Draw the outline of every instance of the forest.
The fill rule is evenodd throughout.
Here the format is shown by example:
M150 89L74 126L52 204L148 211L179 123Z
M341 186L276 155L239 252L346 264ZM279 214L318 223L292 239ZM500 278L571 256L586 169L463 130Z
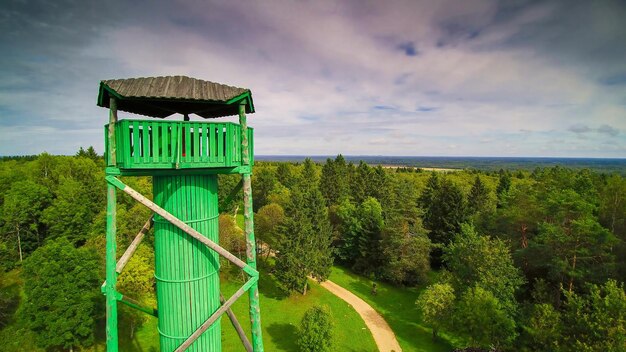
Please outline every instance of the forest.
M256 162L252 181L256 231L262 275L271 275L284 295L307 295L311 285L310 276L319 281L327 280L334 268L343 268L373 283L388 284L401 290L420 288L412 299L419 313L413 318L429 329L433 340L447 341L453 347L503 351L626 351L626 178L620 175L557 166L525 170L430 172L415 168L390 168L350 162L340 155L319 164L307 159L302 162ZM34 157L4 158L0 163L0 346L2 351L57 350L89 350L103 339L104 299L99 289L104 279L106 193L103 160L92 148L82 149L74 156L55 156L44 153ZM149 306L155 306L153 240L148 235L119 279L118 286L128 295ZM234 220L244 206L228 197L239 181L237 175L219 175L220 243L227 249L244 257L245 244L242 232ZM123 194L118 196L118 248L126 248L150 215L150 211ZM122 307L121 324L131 335L147 320L142 313ZM150 177L126 177L123 181L146 196L153 192ZM222 277L237 280L238 269L222 262Z

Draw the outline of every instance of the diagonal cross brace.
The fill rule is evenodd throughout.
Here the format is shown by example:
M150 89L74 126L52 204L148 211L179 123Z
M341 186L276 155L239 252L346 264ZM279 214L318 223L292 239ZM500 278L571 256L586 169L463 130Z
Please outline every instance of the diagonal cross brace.
M121 257L117 262L115 272L120 275L125 267L143 239L146 233L149 231L153 224L153 216L151 215L137 235ZM102 285L102 290L106 285L106 279Z
M233 311L229 307L226 312L233 326L244 346L247 352L253 352L253 348L248 339L245 332L236 317ZM220 295L220 303L224 305L225 299L221 292Z
M259 272L243 261L203 235L150 200L122 182L114 176L105 176L108 183L116 187L130 196L137 201L150 209L155 213L161 216L172 224L224 257L240 268L250 276L258 278Z
M126 266L130 259L133 255L146 234L151 228L153 225L153 216L151 216L146 222L142 228L129 246L124 253L117 263L116 267L116 271L119 275L125 266Z
M195 332L186 339L174 352L182 352L186 350L198 338L218 319L228 310L229 310L232 304L240 297L254 284L258 281L258 276L250 277L250 279L226 301L224 302L222 306L215 311L201 326L197 328Z

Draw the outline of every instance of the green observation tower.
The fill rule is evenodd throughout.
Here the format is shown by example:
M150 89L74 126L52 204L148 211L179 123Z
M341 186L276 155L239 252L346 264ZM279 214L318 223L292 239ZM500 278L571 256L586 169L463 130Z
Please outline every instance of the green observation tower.
M246 114L255 112L250 90L182 76L162 77L107 80L100 82L97 105L109 109L109 122L105 127L105 153L107 194L106 277L101 291L106 295L106 321L107 351L118 351L117 307L119 302L157 317L161 351L221 351L221 316L226 312L247 351L263 352L261 328L252 204L251 175L253 163L253 130L247 126ZM155 269L157 308L146 308L116 289L117 279L150 227L154 227ZM240 174L242 179L228 198L233 199L243 188L245 232L247 248L245 261L230 253L219 245L218 216L218 174ZM119 190L150 209L153 214L118 260L116 244L116 198ZM219 256L226 258L244 271L248 278L244 285L228 299L220 294ZM249 300L249 317L251 325L251 341L229 307L247 292ZM153 197L144 196L124 183L119 176L153 176ZM190 113L208 119L238 114L239 123L189 121ZM118 110L155 118L149 119L117 120ZM179 120L165 118L176 114L183 115Z

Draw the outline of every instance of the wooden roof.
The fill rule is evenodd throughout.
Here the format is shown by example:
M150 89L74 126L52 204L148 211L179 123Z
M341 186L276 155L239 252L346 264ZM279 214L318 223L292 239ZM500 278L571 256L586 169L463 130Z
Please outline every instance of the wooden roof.
M105 80L101 81L100 85L97 105L103 107L109 107L110 96L118 99L118 110L154 117L163 118L176 113L185 114L195 114L205 118L213 118L238 114L238 107L241 102L246 102L246 113L254 113L254 107L250 90L183 76L166 76L164 77L151 77Z

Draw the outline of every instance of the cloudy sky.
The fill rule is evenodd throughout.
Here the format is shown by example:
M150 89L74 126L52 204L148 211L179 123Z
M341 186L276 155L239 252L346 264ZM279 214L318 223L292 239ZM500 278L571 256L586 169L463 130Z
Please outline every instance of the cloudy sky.
M81 146L92 145L103 152L103 126L107 120L107 110L96 106L98 83L103 79L166 75L184 75L252 89L257 112L251 116L257 154L355 155L546 156L597 157L626 157L626 1L488 1L477 0L337 1L24 1L4 0L0 12L0 155L49 153L72 154Z

